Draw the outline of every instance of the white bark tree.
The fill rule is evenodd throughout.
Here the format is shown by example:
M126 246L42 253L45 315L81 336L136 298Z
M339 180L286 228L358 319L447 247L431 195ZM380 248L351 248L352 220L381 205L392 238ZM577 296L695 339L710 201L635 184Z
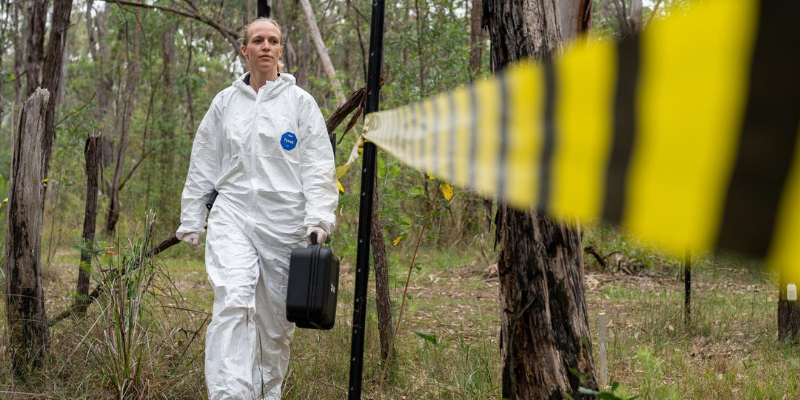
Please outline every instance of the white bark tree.
M300 0L304 12L307 20L309 31L318 53L324 70L330 81L332 89L336 97L338 106L342 105L347 101L345 96L328 53L327 49L321 36L314 13L309 0Z

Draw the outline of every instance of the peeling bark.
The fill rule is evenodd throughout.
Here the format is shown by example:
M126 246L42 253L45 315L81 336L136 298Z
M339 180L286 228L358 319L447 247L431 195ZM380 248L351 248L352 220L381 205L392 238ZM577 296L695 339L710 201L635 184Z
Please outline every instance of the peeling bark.
M43 188L41 177L42 138L44 134L45 116L50 96L48 90L38 89L25 103L21 111L19 130L15 139L9 191L9 204L5 253L6 288L5 293L9 345L14 373L19 377L24 377L32 371L42 367L50 342L49 328L46 320L40 261L43 199Z
M383 224L379 212L379 197L377 179L377 175L373 187L374 191L373 200L373 214L371 236L371 242L376 285L376 302L378 318L378 325L381 353L381 361L388 362L390 357L393 353L393 343L391 343L393 334L392 310L390 296L388 270L385 241L383 235Z
M573 40L584 33L588 33L591 28L592 20L593 2L590 0L577 0L575 1L561 1L557 3L558 7L560 30L562 37L562 41L567 42Z
M501 347L503 359L502 397L512 399L561 399L567 394L579 399L587 396L577 392L579 387L597 388L591 349L591 341L583 285L583 271L580 234L562 223L554 222L542 214L518 211L500 203L496 217L498 242L501 248L498 261L498 272L500 281L501 323ZM548 58L558 51L561 36L555 3L543 0L526 1L516 0L485 0L484 5L484 24L492 40L491 57L494 72L499 71L511 62L527 57L542 59Z

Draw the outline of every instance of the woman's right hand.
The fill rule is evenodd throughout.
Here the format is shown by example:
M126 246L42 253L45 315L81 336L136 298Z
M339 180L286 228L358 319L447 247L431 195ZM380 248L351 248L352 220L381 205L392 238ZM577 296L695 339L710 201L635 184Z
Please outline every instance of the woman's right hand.
M200 242L200 234L198 233L188 233L183 236L181 240L186 243L194 250L201 249L199 248L203 247L201 243Z

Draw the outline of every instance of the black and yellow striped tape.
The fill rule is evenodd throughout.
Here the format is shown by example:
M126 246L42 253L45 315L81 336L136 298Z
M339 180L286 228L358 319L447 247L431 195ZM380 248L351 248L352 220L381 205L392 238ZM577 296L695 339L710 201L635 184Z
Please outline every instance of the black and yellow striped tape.
M800 248L800 49L800 1L717 0L697 3L688 12L653 23L643 34L618 43L595 41L578 43L565 50L563 56L542 65L530 61L515 65L495 77L403 108L368 115L364 137L407 164L458 185L469 187L524 209L534 207L554 215L608 221L677 252L685 250L728 249L771 258L773 264L788 267L796 281L800 282L800 260L792 251Z

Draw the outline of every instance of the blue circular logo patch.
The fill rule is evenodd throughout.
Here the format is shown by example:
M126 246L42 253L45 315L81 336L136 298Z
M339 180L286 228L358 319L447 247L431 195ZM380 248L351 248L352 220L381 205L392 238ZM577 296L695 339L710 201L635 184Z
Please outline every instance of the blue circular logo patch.
M281 137L280 144L283 149L289 151L293 150L297 144L297 138L294 133L290 132L285 132Z

